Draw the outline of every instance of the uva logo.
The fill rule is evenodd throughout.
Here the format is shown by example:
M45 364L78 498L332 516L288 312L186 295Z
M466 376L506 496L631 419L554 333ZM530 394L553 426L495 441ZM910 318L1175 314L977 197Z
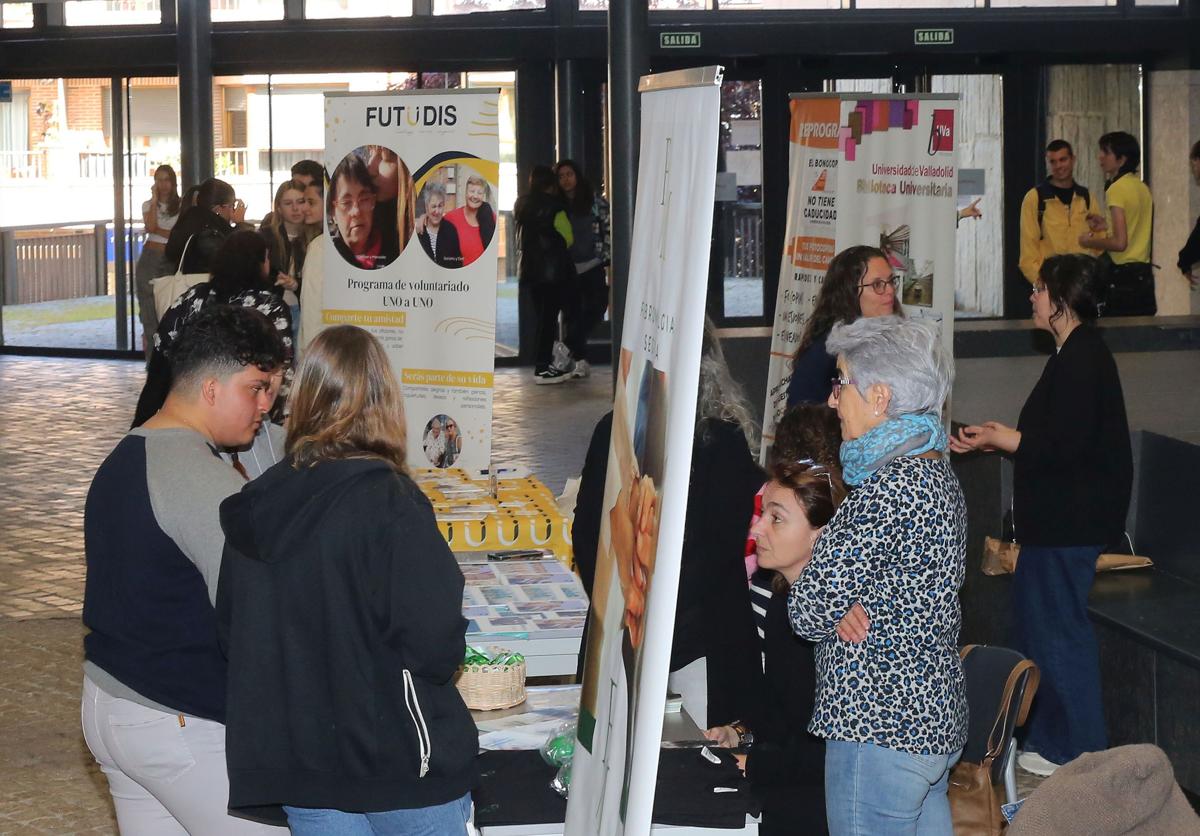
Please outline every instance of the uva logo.
M952 152L954 148L954 112L949 109L935 109L933 112L927 153L931 156L940 152Z

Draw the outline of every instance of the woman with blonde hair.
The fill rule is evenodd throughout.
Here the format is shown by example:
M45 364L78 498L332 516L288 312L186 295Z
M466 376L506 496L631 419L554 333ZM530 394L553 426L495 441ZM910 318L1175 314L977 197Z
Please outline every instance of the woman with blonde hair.
M461 613L463 577L435 522L431 505L407 473L405 419L399 387L380 343L364 329L340 325L320 333L306 352L287 424L287 457L220 507L226 543L217 598L218 629L228 655L227 750L231 808L281 808L293 835L336 832L413 833L466 833L478 732L452 680L465 652L465 622Z
M471 174L466 179L464 203L445 215L445 220L451 224L457 232L464 266L468 265L478 258L486 249L494 234L496 223L493 207L487 201L489 189L487 182L481 175Z

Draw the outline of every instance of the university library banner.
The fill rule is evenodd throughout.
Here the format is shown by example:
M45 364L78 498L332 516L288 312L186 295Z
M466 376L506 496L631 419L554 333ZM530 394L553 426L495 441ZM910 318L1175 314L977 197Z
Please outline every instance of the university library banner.
M901 284L897 288L906 316L932 319L941 323L943 340L951 348L953 323L957 173L954 136L958 104L958 95L793 94L791 105L789 197L784 250L780 271L764 419L763 460L774 438L775 425L785 410L793 360L829 264L836 253L855 244L882 248Z
M355 324L370 331L383 342L404 392L410 466L483 469L490 465L497 269L496 202L499 165L498 89L457 90L409 91L380 94L327 94L325 101L326 159L331 178L326 197L326 232L323 324Z
M707 281L719 127L721 69L713 67L643 77L640 159L627 298L613 414L612 429L580 713L566 821L567 834L646 834L650 831L660 747L689 481L704 315Z

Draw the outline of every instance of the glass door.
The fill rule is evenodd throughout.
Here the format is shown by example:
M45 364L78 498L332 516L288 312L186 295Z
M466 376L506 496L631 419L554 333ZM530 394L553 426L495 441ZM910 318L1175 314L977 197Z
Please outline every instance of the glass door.
M110 78L14 79L12 101L0 104L0 312L0 338L7 346L78 349L117 349L115 253L112 235L114 194L112 127L106 116L106 102L112 102Z

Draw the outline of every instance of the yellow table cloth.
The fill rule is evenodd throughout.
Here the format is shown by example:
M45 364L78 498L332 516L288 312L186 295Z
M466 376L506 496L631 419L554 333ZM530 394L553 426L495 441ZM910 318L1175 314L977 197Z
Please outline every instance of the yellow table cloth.
M415 470L412 476L433 505L438 526L451 549L457 552L476 551L499 551L523 549L549 549L563 564L573 568L573 557L570 521L563 516L551 491L537 477L501 478L496 481L496 497L491 496L491 482L487 479L473 479L464 470L456 468Z

